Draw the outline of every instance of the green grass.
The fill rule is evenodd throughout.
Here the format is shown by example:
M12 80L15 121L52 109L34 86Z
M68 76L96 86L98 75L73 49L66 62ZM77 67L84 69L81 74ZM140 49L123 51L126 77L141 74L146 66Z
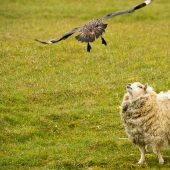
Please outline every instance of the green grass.
M51 45L46 45L40 44L34 41L35 38L42 39L46 39L58 37L76 26L82 25L91 19L101 17L113 11L125 9L141 2L140 0L134 1L121 0L123 1L109 0L102 1L76 0L72 1L68 0L51 0L47 1L43 0L4 0L0 6L0 82L0 138L1 142L0 163L0 169L5 170L70 170L74 169L97 170L144 169L163 170L169 169L170 165L170 149L168 148L162 152L165 160L165 165L159 165L157 157L154 153L147 153L147 163L143 165L137 165L140 155L138 149L128 140L120 140L127 137L119 114L119 106L125 91L125 87L127 83L137 81L151 85L157 92L170 89L170 17L169 12L170 0L156 0L150 5L132 14L128 14L116 17L107 21L108 27L104 36L108 44L107 48L102 45L100 39L93 43L91 53L86 53L86 44L76 41L73 36L64 41Z

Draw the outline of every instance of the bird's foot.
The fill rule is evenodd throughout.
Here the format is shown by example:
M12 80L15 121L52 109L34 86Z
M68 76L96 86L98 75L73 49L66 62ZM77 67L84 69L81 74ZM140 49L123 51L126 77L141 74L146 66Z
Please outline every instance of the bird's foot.
M101 37L102 41L102 45L103 43L106 47L107 43L103 37Z
M87 47L87 51L90 52L91 48L90 44L88 42Z

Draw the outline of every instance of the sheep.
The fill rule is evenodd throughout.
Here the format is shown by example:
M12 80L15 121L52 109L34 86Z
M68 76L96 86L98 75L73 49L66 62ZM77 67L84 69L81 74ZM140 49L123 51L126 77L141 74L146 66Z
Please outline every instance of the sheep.
M161 154L161 150L165 147L170 146L170 90L166 92L162 92L158 94L154 92L153 88L147 85L144 85L138 82L126 85L127 93L124 95L122 103L120 107L120 113L125 129L125 131L130 139L134 144L138 146L141 154L140 160L139 160L138 164L142 164L145 162L145 158L146 148L151 148L157 154L160 165L164 163L164 160Z

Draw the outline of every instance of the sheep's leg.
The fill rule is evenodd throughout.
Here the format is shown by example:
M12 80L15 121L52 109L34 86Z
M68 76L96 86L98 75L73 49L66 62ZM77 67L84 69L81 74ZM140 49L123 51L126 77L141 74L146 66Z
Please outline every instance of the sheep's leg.
M141 156L139 161L138 164L143 164L145 161L145 155L146 149L145 151L145 146L139 146L139 149L141 153Z
M147 144L145 147L146 152L149 152L149 146Z
M158 160L159 160L159 164L163 164L164 163L164 159L162 157L160 150L157 150Z

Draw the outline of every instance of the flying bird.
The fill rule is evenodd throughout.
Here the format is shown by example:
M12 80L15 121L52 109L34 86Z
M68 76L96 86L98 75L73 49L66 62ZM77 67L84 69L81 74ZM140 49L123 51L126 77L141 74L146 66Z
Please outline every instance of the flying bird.
M46 44L56 43L62 40L64 40L66 39L73 34L77 32L80 32L80 34L75 37L78 41L84 42L87 43L87 51L90 52L91 48L90 43L94 42L97 38L101 37L102 43L102 44L107 45L107 44L106 40L102 37L102 35L105 31L106 27L107 29L107 24L105 24L102 22L116 16L128 13L131 13L137 10L146 6L152 2L152 0L145 0L144 2L132 8L126 9L127 10L122 10L115 12L109 14L101 18L94 19L86 23L85 25L77 27L66 33L60 37L58 38L45 41L43 41L36 39L35 40L41 43Z

